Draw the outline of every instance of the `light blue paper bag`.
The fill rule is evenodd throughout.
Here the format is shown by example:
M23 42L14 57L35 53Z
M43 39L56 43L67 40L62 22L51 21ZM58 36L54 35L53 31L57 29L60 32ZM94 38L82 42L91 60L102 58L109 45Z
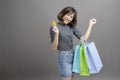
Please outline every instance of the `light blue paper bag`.
M80 44L75 47L75 52L74 56L73 65L72 71L76 73L80 73Z
M85 42L85 47L84 48L87 61L90 73L96 73L100 72L101 68L102 70L103 65L100 57L94 42Z

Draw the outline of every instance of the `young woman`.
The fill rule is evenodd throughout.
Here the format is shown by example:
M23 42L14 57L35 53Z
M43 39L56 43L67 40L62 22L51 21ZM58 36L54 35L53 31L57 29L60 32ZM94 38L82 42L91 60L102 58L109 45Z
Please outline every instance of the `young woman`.
M75 35L78 39L82 39L81 38L85 40L87 40L89 37L93 24L97 23L96 22L96 19L92 18L93 19L90 19L88 28L85 34L82 35L76 27L77 23L77 13L75 9L73 7L69 6L67 7L66 7L62 10L60 12L57 17L59 21L57 24L57 26L54 26L50 27L50 33L51 41L51 45L53 49L58 50L58 66L61 77L62 80L70 80L74 79L71 77L73 76L72 67L74 54L73 45L73 35Z

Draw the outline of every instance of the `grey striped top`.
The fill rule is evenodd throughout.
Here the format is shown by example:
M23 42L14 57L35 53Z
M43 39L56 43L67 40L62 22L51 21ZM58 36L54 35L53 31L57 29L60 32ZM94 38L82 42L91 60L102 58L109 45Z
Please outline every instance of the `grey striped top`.
M75 35L79 40L82 35L78 29L76 28L71 28L67 25L61 24L62 23L57 23L57 26L59 30L59 35L58 48L56 48L60 51L67 51L73 48L73 35ZM50 32L51 44L54 39L55 33L52 29L54 27L50 27Z

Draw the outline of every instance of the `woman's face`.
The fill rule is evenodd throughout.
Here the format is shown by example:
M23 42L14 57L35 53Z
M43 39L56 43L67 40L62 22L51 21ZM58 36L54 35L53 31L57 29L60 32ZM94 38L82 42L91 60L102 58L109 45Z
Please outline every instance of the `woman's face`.
M67 14L63 16L63 22L66 24L70 23L73 19L74 17L74 13L67 13Z

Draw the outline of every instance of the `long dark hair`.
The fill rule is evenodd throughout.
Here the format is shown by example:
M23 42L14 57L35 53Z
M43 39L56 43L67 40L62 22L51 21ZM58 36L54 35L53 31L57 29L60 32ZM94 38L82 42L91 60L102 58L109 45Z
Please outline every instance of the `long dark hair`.
M76 27L77 23L77 12L73 7L69 6L67 7L66 7L59 12L58 17L57 15L58 20L63 21L63 17L68 13L74 13L74 17L72 21L68 24L71 28Z

